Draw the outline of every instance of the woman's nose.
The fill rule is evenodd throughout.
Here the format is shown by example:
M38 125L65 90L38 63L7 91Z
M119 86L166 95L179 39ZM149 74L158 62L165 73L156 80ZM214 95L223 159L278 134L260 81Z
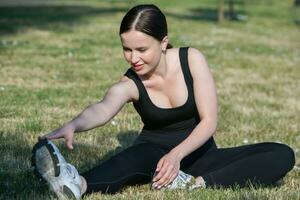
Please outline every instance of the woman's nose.
M139 57L137 53L138 52L132 51L131 56L131 61L130 59L131 63L137 63L139 61Z

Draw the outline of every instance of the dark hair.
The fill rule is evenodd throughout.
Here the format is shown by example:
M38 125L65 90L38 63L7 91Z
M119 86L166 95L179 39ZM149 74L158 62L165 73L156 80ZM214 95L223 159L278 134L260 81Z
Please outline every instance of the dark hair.
M136 30L144 33L153 37L159 41L162 41L164 37L168 35L167 24L165 15L162 12L158 7L152 4L146 4L142 5L138 5L130 9L123 18L121 23L120 28L119 34L122 35L121 34L131 30ZM168 44L167 48L172 48L172 44Z

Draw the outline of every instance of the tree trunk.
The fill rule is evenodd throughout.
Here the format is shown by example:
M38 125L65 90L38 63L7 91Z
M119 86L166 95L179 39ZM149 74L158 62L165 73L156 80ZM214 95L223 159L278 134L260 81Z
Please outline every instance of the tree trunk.
M224 21L224 0L219 0L219 4L218 15L218 22L220 23Z

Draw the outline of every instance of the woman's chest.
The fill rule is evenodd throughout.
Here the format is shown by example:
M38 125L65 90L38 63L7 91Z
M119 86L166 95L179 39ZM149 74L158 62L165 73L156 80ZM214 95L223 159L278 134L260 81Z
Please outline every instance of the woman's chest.
M170 76L165 79L158 79L147 82L144 83L146 91L152 103L156 106L160 108L174 108L179 107L185 104L188 98L188 89L183 75L179 70L179 72L171 74Z

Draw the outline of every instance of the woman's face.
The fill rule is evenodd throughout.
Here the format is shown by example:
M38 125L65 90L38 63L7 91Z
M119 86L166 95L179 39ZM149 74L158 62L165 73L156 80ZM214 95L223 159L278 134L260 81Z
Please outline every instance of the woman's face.
M162 53L162 49L166 49L166 45L164 43L157 40L151 36L148 35L139 31L134 30L131 30L120 35L123 49L124 56L127 62L131 64L133 70L139 75L143 75L155 69L158 65L160 61Z

